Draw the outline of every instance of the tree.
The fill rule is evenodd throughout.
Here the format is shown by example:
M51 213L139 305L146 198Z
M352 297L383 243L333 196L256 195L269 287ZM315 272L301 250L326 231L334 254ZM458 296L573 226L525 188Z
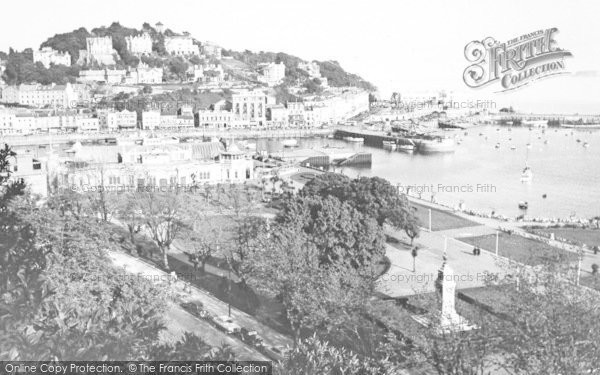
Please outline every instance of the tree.
M333 197L322 198L318 196L311 197L288 198L284 201L282 210L275 220L279 223L292 225L309 236L311 241L320 249L320 258L323 265L340 259L348 261L358 269L371 270L375 262L379 261L385 252L384 245L384 236L382 230L373 219L356 210L348 203L343 203Z
M187 238L186 239L187 248L190 249L188 255L195 269L198 263L200 263L202 272L204 273L206 263L214 254L218 252L223 241L223 228L217 224L216 226L209 216L204 216L193 223L192 230L186 233Z
M413 246L414 240L414 239L418 237L420 232L420 225L418 218L414 215L407 215L406 220L404 223L404 230L406 234L410 239L411 240L410 245Z
M360 212L375 218L379 225L389 224L398 228L404 229L413 214L405 195L400 195L395 187L384 179L377 177L368 178L364 177L352 180L345 176L333 173L326 173L318 176L306 184L300 193L305 196L319 195L323 197L332 196L351 205Z
M329 343L320 339L315 335L301 341L298 346L287 354L285 358L275 369L275 374L280 375L296 375L313 374L336 375L388 375L397 374L399 369L391 363L385 359L379 360L362 357L350 351L341 348L337 348Z
M188 68L188 63L183 60L182 58L178 57L171 59L169 63L169 71L179 78L182 83L185 79Z
M119 207L122 207L116 211L118 219L126 225L128 231L130 243L135 246L135 234L139 233L142 229L143 221L142 212L138 204L138 200L137 200L134 192L130 194L124 194L120 195L120 202Z
M137 195L138 205L141 211L144 223L150 235L162 254L164 267L169 270L168 255L171 245L180 232L183 227L183 223L179 216L181 208L181 203L178 195L149 192L145 192Z

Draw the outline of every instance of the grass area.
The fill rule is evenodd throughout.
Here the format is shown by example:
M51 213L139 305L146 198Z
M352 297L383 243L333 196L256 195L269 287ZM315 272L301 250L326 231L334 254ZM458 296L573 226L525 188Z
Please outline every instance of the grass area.
M568 241L572 241L585 244L590 248L594 246L600 246L600 229L584 228L565 228L525 228L529 231L536 234L542 234L548 236L553 232L557 240L564 239Z
M596 274L598 275L592 275L582 276L580 280L580 284L596 290L600 291L600 275Z
M472 221L458 216L450 212L434 208L431 208L432 226L432 231L436 231L461 228L479 225L478 223ZM415 215L423 228L428 228L429 224L429 211L430 207L412 202L410 203L415 209Z
M575 253L570 252L545 244L545 243L522 237L518 235L512 235L505 233L500 233L499 238L499 255L509 258L518 262L530 265L551 264L564 264L577 261L577 256ZM491 251L495 251L496 234L460 238L461 241Z

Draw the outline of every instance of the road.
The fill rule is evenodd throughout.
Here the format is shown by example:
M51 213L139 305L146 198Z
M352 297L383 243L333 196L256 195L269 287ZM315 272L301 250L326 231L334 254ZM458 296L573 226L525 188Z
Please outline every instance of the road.
M181 301L197 301L203 303L204 309L214 316L228 315L228 305L224 302L204 291L192 285L179 280L175 281L165 272L140 259L121 252L111 252L110 257L114 264L125 269L129 273L140 274L147 278L154 280L165 280L170 279L170 285L173 291L175 291ZM257 321L254 317L233 307L231 307L231 315L233 320L241 326L258 332L262 337L266 346L292 346L293 342L290 338Z

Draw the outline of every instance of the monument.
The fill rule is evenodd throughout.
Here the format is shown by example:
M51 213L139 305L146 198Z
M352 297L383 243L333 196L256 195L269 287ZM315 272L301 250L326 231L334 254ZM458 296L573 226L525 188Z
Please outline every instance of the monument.
M415 315L411 317L421 324L427 327L433 327L438 334L472 330L479 327L470 323L456 312L455 303L456 282L454 272L447 261L446 255L444 252L443 263L438 273L438 276L435 282L435 288L441 299L441 311L437 311L433 317L430 315Z

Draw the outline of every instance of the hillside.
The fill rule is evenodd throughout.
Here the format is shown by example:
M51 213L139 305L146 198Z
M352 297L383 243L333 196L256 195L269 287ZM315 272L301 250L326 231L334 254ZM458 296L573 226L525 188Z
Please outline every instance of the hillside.
M140 29L126 27L114 21L109 27L101 26L89 31L82 27L73 31L54 35L41 43L40 48L49 47L62 52L69 52L73 65L79 60L79 51L86 48L86 38L93 36L111 36L113 41L113 47L116 52L116 68L135 67L141 62L153 67L163 67L176 76L180 75L181 70L190 66L203 64L208 62L199 56L195 56L185 59L168 55L165 49L164 40L165 36L183 35L167 29L160 33L148 23L144 23ZM251 80L248 76L238 75L239 71L236 66L256 72L260 63L283 62L286 67L285 86L295 85L298 81L303 82L309 93L318 90L319 83L309 79L304 71L297 69L298 64L305 61L298 57L281 52L254 52L247 50L241 52L223 49L223 56L234 58L225 60L224 66L235 78ZM69 68L52 66L49 70L39 64L32 64L32 49L27 49L21 52L11 50L7 56L7 69L3 77L9 85L36 81L43 83L62 83L75 81L80 68L76 66ZM351 86L360 87L370 91L375 91L376 87L356 74L348 73L335 61L317 61L320 67L322 76L327 78L330 87ZM127 52L125 37L133 35L137 35L147 32L152 38L152 55L139 58ZM98 68L97 64L82 68ZM201 45L200 41L193 39L194 44ZM208 61L213 63L218 61Z

